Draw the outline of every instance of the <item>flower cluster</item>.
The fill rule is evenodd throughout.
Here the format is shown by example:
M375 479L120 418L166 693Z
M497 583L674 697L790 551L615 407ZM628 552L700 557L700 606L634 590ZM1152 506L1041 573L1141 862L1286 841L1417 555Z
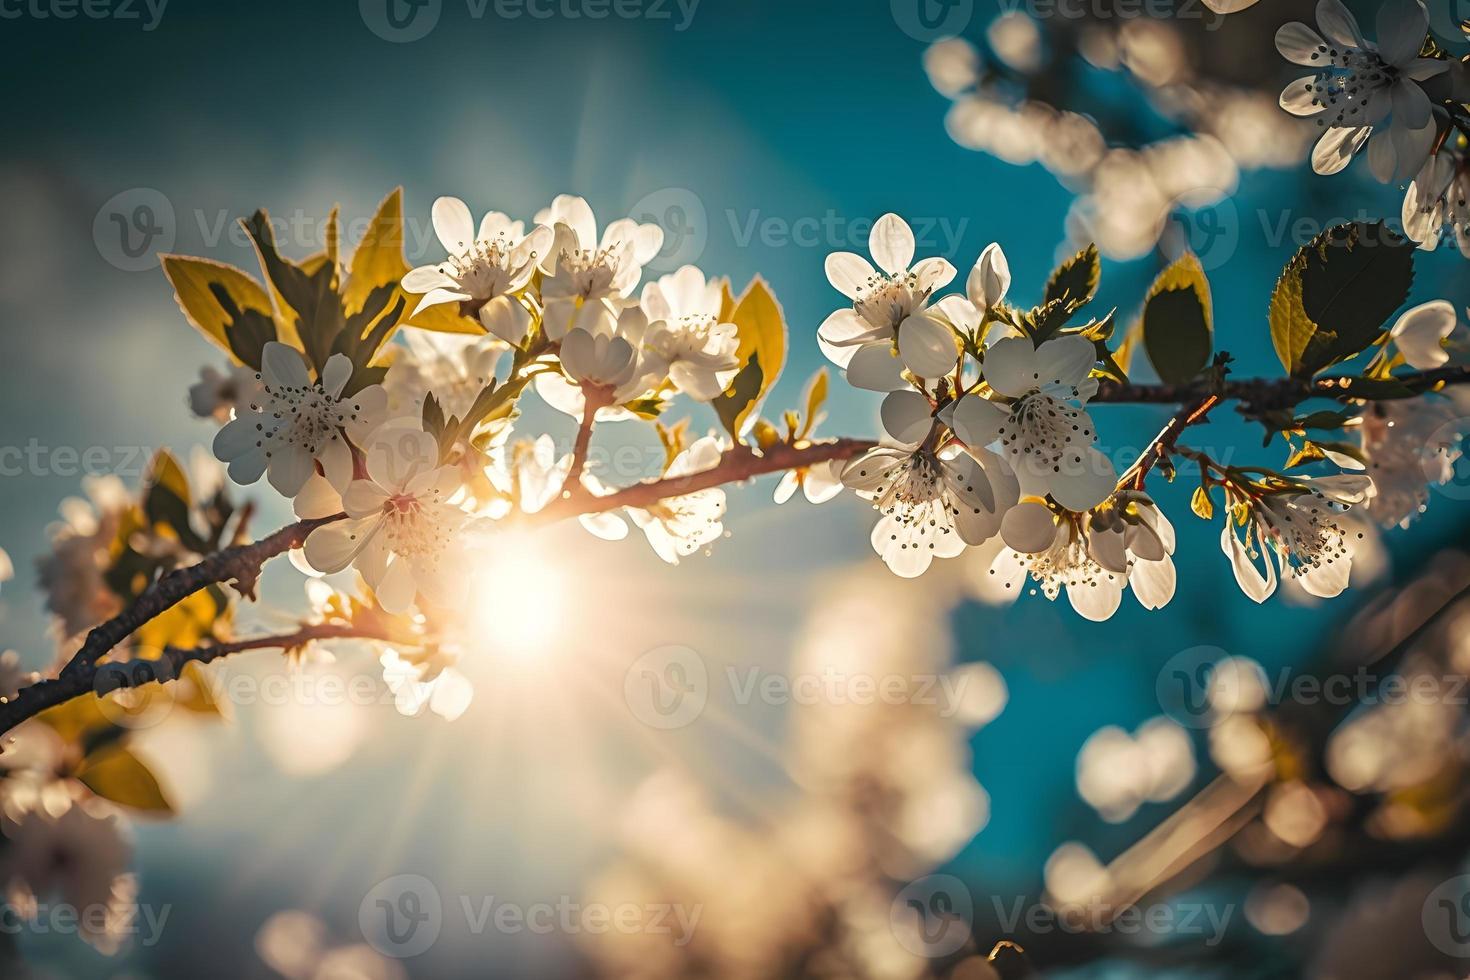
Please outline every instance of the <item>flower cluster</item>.
M1387 0L1377 9L1375 41L1366 37L1354 15L1340 0L1319 0L1316 11L1318 30L1299 22L1286 23L1275 36L1278 49L1287 60L1314 71L1287 85L1279 102L1287 112L1313 120L1322 133L1311 156L1314 170L1320 174L1337 174L1364 148L1374 177L1388 184L1411 180L1402 208L1402 223L1407 234L1426 249L1433 249L1447 233L1466 257L1470 257L1470 210L1465 202L1470 189L1470 165L1463 103L1470 97L1470 82L1465 69L1428 38L1429 18L1420 0Z

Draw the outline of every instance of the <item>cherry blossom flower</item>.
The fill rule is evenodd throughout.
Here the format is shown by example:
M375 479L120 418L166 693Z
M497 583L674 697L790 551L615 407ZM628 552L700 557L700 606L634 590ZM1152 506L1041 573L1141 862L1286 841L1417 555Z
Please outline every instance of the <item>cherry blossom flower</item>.
M561 363L569 377L583 387L589 386L615 390L633 379L639 366L635 349L626 338L603 333L593 333L579 327L568 332L562 342Z
M1097 389L1097 381L1089 375L1097 357L1092 340L1071 334L1044 342L1038 349L1029 338L1004 338L990 347L983 365L985 381L999 395L1012 400L1008 405L971 393L949 404L940 415L966 445L976 449L1000 441L1001 450L1020 481L1023 495L1050 496L1072 511L1084 511L1103 501L1116 487L1116 471L1111 461L1094 448L1095 428L1084 406Z
M212 445L216 456L227 464L230 478L241 485L252 484L267 472L270 484L286 497L295 497L319 463L332 486L344 488L352 476L353 459L348 437L356 442L382 422L388 396L380 385L370 385L347 397L342 392L352 374L352 361L342 353L331 356L317 381L310 378L305 360L296 349L274 341L264 344L260 377L263 388L258 400L218 432Z
M722 521L726 505L724 489L712 488L665 499L647 508L627 508L628 516L644 533L656 554L670 564L678 564L680 559L691 555L723 534ZM663 474L665 480L689 476L711 469L718 464L726 448L719 437L710 434L697 440L673 459Z
M574 328L564 335L561 356L562 372L543 372L536 375L533 384L538 395L551 407L580 421L585 413L588 389L597 389L596 421L618 421L636 418L623 405L650 393L660 383L662 367L649 363L644 354L642 341L648 325L640 307L624 308L613 325L610 321L589 322L587 326ZM630 354L625 365L623 359L624 351ZM569 363L567 341L571 344Z
M1227 520L1221 535L1221 548L1231 561L1237 582L1247 596L1259 603L1275 592L1279 576L1294 578L1310 596L1333 598L1347 588L1356 542L1362 532L1354 532L1338 519L1343 505L1340 501L1362 501L1371 491L1371 482L1366 476L1346 477L1340 487L1329 485L1300 491L1270 494L1240 504L1249 511L1242 533L1234 519Z
M895 344L903 364L918 377L938 378L954 370L958 359L958 348L952 331L943 323L923 315L935 290L948 284L957 273L952 264L941 258L927 258L912 266L916 242L908 223L891 212L875 222L868 245L879 270L856 253L840 252L829 254L825 269L832 285L854 302L851 308L832 313L818 330L818 341L824 353L839 366L847 369L860 352L865 352L858 366L861 380L880 352L891 352Z
M1443 149L1428 159L1406 192L1401 215L1406 234L1428 251L1436 248L1445 232L1449 231L1463 256L1470 259L1470 158Z
M1035 500L1024 500L1008 511L1001 522L1000 535L1007 546L997 554L987 574L998 583L1007 595L1017 595L1028 576L1049 600L1055 600L1064 590L1074 610L1085 618L1097 622L1108 620L1121 605L1122 591L1129 578L1125 569L1105 567L1090 547L1095 543L1106 553L1103 543L1089 535L1078 517L1057 515L1046 505Z
M236 412L249 405L259 396L260 386L256 372L247 366L233 364L222 371L208 365L201 369L200 380L188 388L188 398L191 411L197 418L211 418L221 424L228 422Z
M419 595L441 605L453 605L462 595L466 584L463 543L458 536L469 516L449 502L459 489L459 475L455 467L438 465L438 447L433 438L412 424L400 421L387 424L372 435L367 451L366 478L352 481L340 499L347 518L316 528L305 541L305 557L310 566L327 575L354 565L374 592L383 609L396 615L407 611ZM298 499L298 513L305 517L331 506ZM325 485L317 481L312 488L326 491Z
M707 282L702 272L691 264L644 287L642 308L650 322L643 336L643 345L650 371L667 376L678 389L696 401L709 402L726 389L741 365L737 353L739 342L735 323L719 322L724 294L718 282Z
M536 514L562 493L572 462L571 453L557 457L555 443L549 434L543 434L534 441L520 440L495 456L495 461L487 475L499 490L506 505L505 509L492 511L487 515L495 520L503 517L513 505L526 514ZM604 540L621 540L628 535L627 523L614 513L579 514L578 521L590 533ZM594 496L603 496L611 492L591 471L581 473L582 487Z
M1361 450L1373 490L1365 505L1368 514L1382 526L1407 528L1427 507L1429 486L1446 484L1454 478L1462 440L1470 430L1470 421L1458 414L1448 400L1427 396L1415 399L1377 401L1362 415Z
M881 515L869 538L876 552L896 575L913 578L927 570L934 558L956 557L969 545L978 545L993 536L1000 527L1002 513L1015 504L1019 494L1015 478L1000 458L980 445L967 450L956 444L936 449L934 418L928 398L914 390L889 393L882 406L882 421L890 441L849 462L842 472L842 483L873 503Z
M400 334L407 348L398 351L383 382L387 395L387 406L392 417L420 416L426 396L431 392L446 414L463 418L479 395L495 378L497 365L508 348L506 342L493 335L455 334L409 328Z
M1112 572L1125 574L1135 597L1144 608L1150 610L1162 608L1173 599L1178 578L1172 559L1176 541L1174 527L1148 494L1130 490L1117 494L1112 506L1099 508L1090 513L1088 527L1088 551L1101 566Z
M644 266L657 255L663 243L663 230L655 224L640 224L629 218L611 222L599 241L594 213L583 198L561 194L535 220L554 229L554 240L541 265L546 274L541 291L545 307L544 327L547 338L558 342L572 327L579 326L594 331L616 318L625 300L636 290Z
M1410 366L1419 370L1431 370L1442 366L1448 362L1449 356L1442 343L1449 338L1457 326L1457 314L1452 304L1442 299L1425 303L1408 310L1397 321L1389 333L1396 347Z
M1419 83L1448 70L1449 62L1418 57L1429 30L1427 16L1417 0L1388 0L1378 9L1378 44L1365 39L1354 16L1340 0L1320 0L1315 11L1322 36L1300 21L1286 24L1275 35L1279 53L1294 63L1317 70L1291 83L1281 92L1280 105L1294 115L1315 118L1323 133L1312 154L1313 169L1323 175L1338 173L1366 143L1372 172L1382 182L1400 181L1418 173L1431 149L1437 128L1431 102Z
M432 207L432 219L435 232L449 256L443 263L415 268L405 275L401 284L406 291L424 294L414 313L435 305L454 303L464 312L478 316L485 328L511 345L520 345L532 323L529 310L512 296L528 285L539 263L553 243L553 230L542 224L525 233L524 224L496 211L483 216L477 233L468 207L461 199L440 196Z
M775 488L773 499L778 505L792 499L797 490L801 489L806 499L813 504L824 503L839 494L843 488L841 472L846 462L833 460L785 472Z
M8 903L22 920L39 914L48 903L55 902L87 914L77 916L80 936L104 953L116 952L130 932L136 909L137 882L127 871L131 860L132 840L121 815L99 803L74 801L56 816L38 809L28 812L12 827L7 828L8 844L0 854L0 878Z
M86 499L74 497L64 500L60 507L61 520L48 528L49 552L38 561L38 579L45 596L46 610L56 617L64 637L74 636L116 614L121 608L121 600L108 586L104 577L120 527L133 504L124 485L115 475L87 477L83 483Z
M395 698L395 706L399 713L408 716L417 716L426 709L448 721L455 721L467 710L473 698L473 684L454 666L458 658L443 648L435 648L429 656L404 656L391 647L385 648L380 658L385 683Z

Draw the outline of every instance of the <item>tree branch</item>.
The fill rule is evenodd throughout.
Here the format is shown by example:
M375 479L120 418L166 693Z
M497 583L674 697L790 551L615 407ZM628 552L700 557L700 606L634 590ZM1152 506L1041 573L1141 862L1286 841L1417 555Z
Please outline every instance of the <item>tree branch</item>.
M1209 377L1182 384L1124 384L1104 379L1090 403L1176 404L1185 406L1217 394L1221 400L1239 401L1246 414L1289 409L1311 398L1325 398L1341 401L1364 397L1360 388L1355 392L1351 377L1325 377L1315 379L1277 378L1227 379L1217 385ZM1441 386L1470 382L1470 366L1449 365L1433 370L1396 375L1393 379L1414 394L1421 394Z
M340 519L340 515L293 523L258 541L225 548L190 566L169 571L146 589L118 615L95 627L57 677L24 688L16 698L0 703L0 734L40 711L91 690L101 658L147 622L210 584L231 583L250 599L264 562L304 543L311 530ZM647 509L660 501L770 474L854 457L878 445L872 440L844 439L797 446L780 444L760 453L742 444L727 451L717 466L697 474L642 482L600 497L583 491L580 483L596 411L588 411L579 430L566 495L528 519L533 526L627 507ZM1101 383L1093 403L1181 404L1188 406L1167 424L1131 471L1136 485L1172 451L1182 430L1203 420L1209 411L1224 400L1239 400L1247 413L1288 408L1314 396L1343 401L1364 396L1354 392L1351 379L1339 378L1289 379L1201 380L1182 385ZM1470 366L1447 366L1436 370L1400 375L1394 380L1416 394L1449 384L1470 382ZM242 641L182 652L183 662L205 662L240 650L257 648L263 641Z
M779 444L759 454L742 444L727 450L716 467L693 474L639 483L607 495L597 496L571 488L570 495L558 499L530 518L532 524L550 523L586 514L599 513L626 507L645 509L663 500L746 480L759 476L836 460L848 460L878 445L873 440L839 439L798 448L787 444Z
M205 644L194 648L166 647L158 659L99 664L73 660L59 677L40 681L20 690L15 698L0 700L0 734L7 733L22 723L49 709L89 694L105 695L117 690L141 687L149 683L165 683L177 679L189 663L206 664L237 653L261 649L290 649L316 640L335 639L390 639L386 635L357 626L342 624L307 625L292 633Z
M269 559L301 545L309 533L317 527L339 518L332 517L298 522L287 526L256 542L222 549L191 566L171 570L145 589L135 600L117 615L91 630L82 645L60 673L63 677L92 667L103 656L143 625L184 599L210 585L233 582L242 595L252 598L261 567Z

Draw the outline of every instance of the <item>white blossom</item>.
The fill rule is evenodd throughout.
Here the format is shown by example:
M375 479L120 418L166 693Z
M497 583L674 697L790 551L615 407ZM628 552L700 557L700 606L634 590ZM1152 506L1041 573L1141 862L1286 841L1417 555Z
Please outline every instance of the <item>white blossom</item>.
M1007 404L970 393L947 406L940 415L968 447L987 447L999 440L1001 451L1019 478L1023 495L1050 496L1072 511L1084 511L1103 501L1116 487L1116 471L1110 459L1095 449L1096 430L1084 406L1097 389L1097 381L1089 375L1097 357L1092 340L1073 334L1044 342L1038 349L1029 338L1004 338L989 348L983 366L985 380L997 395L1012 400Z
M1259 603L1275 592L1279 576L1294 578L1307 593L1322 598L1333 598L1348 587L1354 551L1361 532L1355 531L1338 518L1342 507L1319 489L1269 494L1243 504L1248 510L1247 522L1239 528L1234 519L1227 519L1221 535L1221 548L1230 560L1239 586L1247 596ZM1372 484L1366 476L1344 477L1355 482L1334 493L1340 499L1365 499Z
M669 564L678 564L680 559L694 554L698 549L715 540L723 533L722 520L726 504L724 489L710 488L665 499L646 508L627 508L628 516L644 533L656 554ZM663 475L665 481L689 476L709 470L718 464L726 448L718 437L712 435L700 438L676 456Z
M818 340L823 351L836 365L845 368L864 350L864 360L896 347L904 365L918 377L938 378L955 369L959 351L952 332L945 324L923 315L935 290L948 284L957 273L952 264L941 258L927 258L912 266L916 244L910 226L896 214L886 214L875 223L869 238L869 249L879 269L855 253L839 252L828 255L825 268L831 284L852 301L852 307L836 311L819 327Z
M735 323L719 321L724 293L717 281L707 282L702 272L694 266L684 266L677 271L645 286L642 296L642 309L650 322L642 340L649 371L668 377L679 391L700 402L710 402L727 388L741 364L737 355L739 340Z
M1448 363L1449 355L1444 349L1443 342L1450 338L1457 325L1457 314L1452 304L1443 300L1435 300L1417 306L1405 312L1396 322L1389 333L1393 342L1408 364L1417 370L1431 370Z
M331 355L319 379L312 381L301 353L286 344L274 341L264 344L260 376L262 390L256 401L217 433L213 445L215 456L227 464L231 479L242 485L255 483L266 472L272 486L286 497L295 497L319 463L326 477L337 488L345 487L353 472L353 457L348 437L356 443L382 421L388 396L380 385L370 385L351 395L342 395L354 368L345 354Z
M526 234L524 224L496 211L485 214L476 232L469 209L463 201L452 197L439 197L431 208L435 232L449 256L443 263L415 268L404 276L402 284L406 291L424 294L414 313L436 305L451 303L479 318L486 329L511 345L521 344L531 323L530 312L512 296L527 285L553 242L553 229L539 224Z
M459 536L469 516L449 502L460 488L457 468L438 465L438 447L433 438L409 422L389 423L375 433L367 446L366 478L353 480L341 496L341 507L347 518L314 529L305 542L305 559L315 569L327 575L355 566L386 611L396 614L406 612L420 594L440 605L454 605L465 590L464 546ZM319 480L298 500L298 515L316 516L333 505L319 502L318 494L330 497L330 486Z
M1401 215L1406 234L1424 248L1431 250L1437 247L1447 229L1463 256L1470 259L1470 159L1447 149L1442 149L1427 160L1410 185L1405 195Z
M1000 458L979 445L970 449L954 444L940 448L933 437L935 429L931 405L925 396L915 391L891 392L883 402L882 417L888 441L850 462L842 471L842 483L872 502L881 515L869 538L876 552L897 575L912 578L925 573L934 558L956 557L969 545L979 545L998 531L1002 514L1016 502L1019 490L1014 476Z
M1313 169L1323 175L1340 171L1367 144L1370 168L1381 182L1401 181L1419 172L1431 149L1437 129L1430 100L1419 83L1448 70L1448 61L1418 57L1427 35L1428 19L1418 0L1387 0L1378 10L1376 44L1365 39L1354 16L1340 0L1319 0L1316 13L1321 35L1300 21L1286 24L1276 34L1276 44L1283 57L1316 71L1291 83L1281 92L1280 105L1295 115L1315 118L1323 133L1312 154Z
M1368 476L1372 479L1372 492L1365 505L1368 514L1383 527L1407 527L1426 509L1429 487L1446 484L1455 477L1455 466L1461 455L1461 442L1470 429L1470 421L1457 413L1450 402L1434 396L1374 402L1362 416L1361 447Z
M624 302L637 287L644 266L658 254L664 239L660 226L622 219L609 224L599 240L593 211L583 198L560 194L550 207L537 214L536 220L555 229L552 245L541 266L547 276L542 284L545 333L550 340L558 341L577 325L594 332L616 318Z

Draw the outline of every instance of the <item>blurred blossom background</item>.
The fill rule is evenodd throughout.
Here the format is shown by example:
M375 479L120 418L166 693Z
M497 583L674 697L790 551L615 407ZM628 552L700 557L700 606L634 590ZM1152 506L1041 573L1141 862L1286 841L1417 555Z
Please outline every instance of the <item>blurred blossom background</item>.
M252 654L212 669L240 684L228 725L206 725L175 709L137 736L180 816L131 822L89 861L134 876L116 899L166 917L155 936L140 917L110 952L56 929L9 929L17 976L341 980L435 977L990 977L1022 975L1021 954L991 948L1012 939L1035 968L1068 977L1463 977L1462 943L1420 919L1465 860L1465 702L1450 690L1470 662L1465 607L1414 629L1470 582L1470 487L1459 473L1415 524L1354 565L1355 588L1331 603L1292 593L1258 607L1236 589L1214 527L1189 515L1190 480L1152 490L1179 530L1177 598L1152 614L1130 602L1101 625L1034 594L1008 605L988 588L983 548L904 582L872 556L862 502L772 504L773 477L731 493L728 537L672 570L637 542L605 543L559 528L532 542L479 609L483 647L460 663L477 693L460 719L402 717L372 655L347 647L288 676L276 654ZM542 18L444 0L424 36L405 41L375 4L171 1L158 19L38 16L32 7L0 23L9 138L0 165L0 300L7 381L0 389L0 445L27 451L0 479L0 544L16 566L0 597L0 646L15 650L8 669L42 670L56 655L32 557L106 524L112 484L66 464L57 447L101 447L101 471L134 486L155 447L186 457L215 430L188 411L187 389L222 358L181 318L155 253L183 252L255 268L235 220L264 205L291 255L320 249L327 212L340 203L349 242L388 190L404 186L410 265L438 257L427 214L441 193L527 219L559 192L586 196L602 222L627 214L666 226L659 274L689 262L739 283L764 274L791 324L791 358L771 406L794 405L821 358L814 331L839 300L822 271L827 252L864 249L868 222L890 210L910 220L920 248L967 270L988 242L1003 243L1021 299L1037 299L1055 261L1094 240L1106 258L1096 309L1131 321L1154 274L1187 246L1210 272L1219 340L1240 376L1279 374L1264 319L1275 275L1297 247L1331 223L1398 217L1403 188L1377 184L1362 165L1322 179L1304 163L1313 131L1275 106L1293 70L1273 50L1279 24L1310 17L1310 3L1272 0L1223 19L1194 2L1129 17L1118 5L950 4L939 28L928 0L644 2L640 16L593 18L575 1ZM435 941L410 955L363 924L384 883L404 874L427 880L439 904ZM1280 695L1280 678L1354 673L1422 677L1439 695L1365 705ZM704 702L687 722L667 726L638 699L639 664L703 671ZM1100 444L1125 461L1159 430L1166 408L1100 407ZM1464 259L1446 248L1421 255L1411 301L1470 302ZM691 929L590 929L580 910L626 906L698 913ZM877 398L834 384L823 435L872 435ZM1222 411L1189 442L1280 462L1246 425ZM572 929L499 926L481 916L487 897L499 906L577 908ZM961 934L933 935L907 915L910 899L931 910L936 888L960 902ZM266 570L262 595L280 607L306 609L305 576L283 561ZM929 683L922 698L861 698L833 675ZM572 443L565 417L533 407L517 428ZM1163 910L1165 925L1128 931L1112 915L1131 904ZM291 519L280 499L263 500L258 529ZM607 425L597 439L652 448Z

